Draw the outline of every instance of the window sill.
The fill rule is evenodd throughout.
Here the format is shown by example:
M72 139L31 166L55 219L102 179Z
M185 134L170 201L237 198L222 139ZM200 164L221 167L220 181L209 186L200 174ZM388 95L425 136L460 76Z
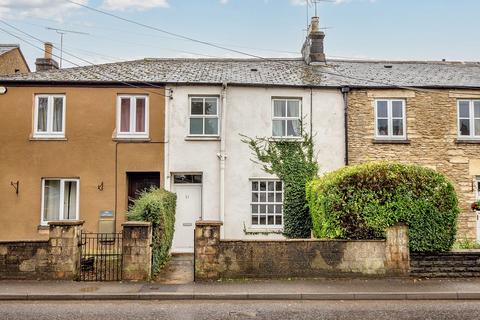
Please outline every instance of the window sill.
M47 225L38 225L37 228L38 231L47 230L49 230L49 226Z
M30 137L29 140L32 141L67 141L68 139L64 137Z
M378 139L378 138L372 140L373 144L410 144L411 142L410 140L406 139Z
M148 137L116 137L111 140L118 142L149 142L152 140Z
M185 141L219 141L222 139L218 136L187 136L186 138L185 136Z
M252 227L244 229L244 233L247 235L256 235L260 234L263 235L274 234L278 234L282 235L283 233L283 228L274 227L270 228L261 228Z
M480 139L455 139L455 143L458 144L480 144Z

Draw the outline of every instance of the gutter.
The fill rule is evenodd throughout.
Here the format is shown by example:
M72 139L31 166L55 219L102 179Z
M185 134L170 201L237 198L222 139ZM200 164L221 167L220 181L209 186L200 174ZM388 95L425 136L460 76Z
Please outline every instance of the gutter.
M348 95L350 91L350 87L346 86L341 88L342 96L343 94L344 106L344 141L345 153L344 164L347 166L349 163L349 157L348 142L349 144L348 135Z
M222 85L221 100L222 98L221 110L221 123L220 128L221 132L220 141L220 150L217 155L219 159L220 192L220 221L224 222L225 218L225 177L226 157L227 159L226 150L226 128L227 106L227 84L225 81ZM221 238L224 238L224 229L226 228L221 228Z

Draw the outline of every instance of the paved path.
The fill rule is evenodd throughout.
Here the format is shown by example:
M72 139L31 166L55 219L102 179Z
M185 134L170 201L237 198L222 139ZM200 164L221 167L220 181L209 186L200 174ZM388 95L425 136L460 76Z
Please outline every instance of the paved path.
M172 254L170 260L167 264L157 276L155 282L165 284L186 284L194 282L194 274L193 270L194 266L194 259L193 254Z
M475 278L467 279L441 279L419 280L405 278L403 279L326 279L262 281L239 281L181 284L177 285L157 283L76 282L46 281L0 281L0 300L96 300L148 300L191 300L195 299L212 300L257 300L261 299L282 300L406 300L436 299L455 300L472 299L480 301L480 279Z
M223 319L273 319L277 320L327 319L345 320L362 319L388 320L435 319L458 319L467 320L479 319L480 309L480 303L476 302L453 301L385 301L381 302L369 301L307 301L256 301L252 302L240 301L207 302L203 301L162 301L139 301L65 302L56 302L0 302L0 319L5 320L90 320L94 319L111 320L182 319L208 320Z

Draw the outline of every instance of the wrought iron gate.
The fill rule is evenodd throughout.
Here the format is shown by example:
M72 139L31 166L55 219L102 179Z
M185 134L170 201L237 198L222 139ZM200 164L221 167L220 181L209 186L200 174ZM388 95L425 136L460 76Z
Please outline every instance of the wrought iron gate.
M80 281L118 281L122 280L122 233L86 233L82 232L79 245L80 249L80 255L79 278Z

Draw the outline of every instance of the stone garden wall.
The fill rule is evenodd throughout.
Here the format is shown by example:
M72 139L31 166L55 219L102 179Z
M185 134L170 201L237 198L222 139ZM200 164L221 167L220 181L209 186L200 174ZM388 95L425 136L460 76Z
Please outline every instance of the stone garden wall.
M339 240L318 240L314 239L265 241L220 240L220 231L221 223L213 221L199 221L196 226L195 235L195 280L210 280L236 278L279 278L302 277L392 275L408 275L409 265L408 235L406 226L399 226L393 227L388 231L386 240L355 241Z
M12 241L10 242L0 241L0 279L74 279L77 273L79 255L78 250L78 239L83 221L57 221L49 223L49 240L45 241Z
M411 275L418 277L426 277L430 278L435 277L480 277L480 250L460 250L443 253L436 253L432 254L428 253L412 253L411 258Z

